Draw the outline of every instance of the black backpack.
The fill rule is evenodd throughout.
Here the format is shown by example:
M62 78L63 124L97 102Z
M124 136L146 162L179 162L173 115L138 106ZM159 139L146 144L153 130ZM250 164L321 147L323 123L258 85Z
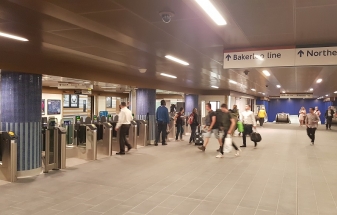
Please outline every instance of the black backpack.
M223 125L223 120L224 112L221 111L221 109L217 109L215 112L216 116L216 123L218 127L222 127Z

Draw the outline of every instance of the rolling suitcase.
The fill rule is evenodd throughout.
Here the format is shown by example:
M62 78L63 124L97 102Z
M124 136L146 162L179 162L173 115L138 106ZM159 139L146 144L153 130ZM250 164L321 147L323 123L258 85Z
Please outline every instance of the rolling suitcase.
M201 146L201 144L202 146L204 142L202 134L200 131L200 127L198 127L198 131L196 133L195 141L195 145Z

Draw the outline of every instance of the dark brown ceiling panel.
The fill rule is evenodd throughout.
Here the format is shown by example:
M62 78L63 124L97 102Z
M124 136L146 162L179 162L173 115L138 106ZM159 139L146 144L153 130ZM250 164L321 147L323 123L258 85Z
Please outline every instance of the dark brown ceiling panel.
M60 7L68 10L75 13L89 13L103 11L114 10L121 9L121 7L116 4L113 3L112 0L45 0Z
M337 2L334 0L318 0L320 1L314 0L296 0L296 6L299 7L314 7L329 6L333 6L337 5Z

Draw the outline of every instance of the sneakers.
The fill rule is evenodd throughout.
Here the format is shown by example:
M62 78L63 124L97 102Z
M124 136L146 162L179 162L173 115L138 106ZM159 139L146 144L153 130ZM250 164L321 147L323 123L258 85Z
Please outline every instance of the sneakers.
M239 146L242 147L246 147L246 145L241 145L243 146Z
M235 156L239 156L240 155L240 151L242 150L237 150L235 154Z
M224 155L220 153L215 157L218 158L223 158L224 156Z
M201 150L201 151L205 151L205 147L204 146L201 146L197 148Z
M311 145L314 145L314 142L312 140Z

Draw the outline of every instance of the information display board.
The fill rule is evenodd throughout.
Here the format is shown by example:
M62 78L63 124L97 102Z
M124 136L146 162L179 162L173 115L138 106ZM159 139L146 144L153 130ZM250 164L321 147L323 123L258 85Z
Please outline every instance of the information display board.
M50 115L57 115L61 113L61 100L49 100L48 98L47 103L47 114Z

